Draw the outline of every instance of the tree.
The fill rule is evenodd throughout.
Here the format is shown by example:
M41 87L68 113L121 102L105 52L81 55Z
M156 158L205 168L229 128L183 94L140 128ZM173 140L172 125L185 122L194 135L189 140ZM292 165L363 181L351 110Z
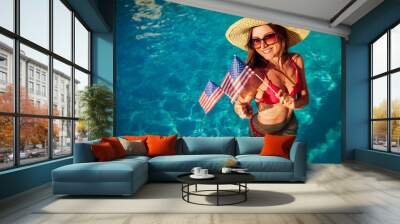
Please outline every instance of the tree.
M387 133L387 121L375 121L373 127L373 131L374 139L378 138L381 139L386 139ZM388 117L387 108L387 100L382 100L379 105L375 107L373 107L373 118L386 118ZM391 121L391 129L392 141L399 141L400 135L400 123L398 120L395 120ZM391 117L398 118L400 117L400 100L394 98L391 102Z
M20 117L20 149L24 149L26 145L33 145L42 144L43 146L46 144L48 137L48 119L44 118ZM13 116L0 116L0 147L8 148L12 148L13 144ZM48 106L42 106L47 104L36 105L30 100L27 92L24 87L20 87L20 105L21 113L28 114L47 114ZM13 112L14 101L13 94L14 89L12 85L8 85L5 93L0 94L0 105L1 111L9 112ZM55 127L53 133L53 139L59 135L59 128Z
M113 105L114 105L112 92L104 85L95 85L86 87L80 94L80 106L83 110L82 117L86 124L88 128L89 134L89 139L94 139L110 135L109 130L112 126Z

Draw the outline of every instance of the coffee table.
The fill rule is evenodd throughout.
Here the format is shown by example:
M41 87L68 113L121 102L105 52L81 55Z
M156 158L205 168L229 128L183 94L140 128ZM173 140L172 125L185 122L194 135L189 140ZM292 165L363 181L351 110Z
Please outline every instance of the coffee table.
M219 206L236 204L244 202L247 200L247 193L249 190L246 184L255 180L255 178L253 175L246 173L230 173L226 174L218 173L213 174L215 177L211 179L194 179L190 177L191 173L186 174L178 175L177 180L182 183L182 199L189 203L203 205L215 205ZM191 196L216 197L216 204L206 204L194 202L190 200ZM229 203L225 203L221 202L221 197L231 197L233 196L240 196L239 200ZM198 190L197 185L214 185L216 186L215 190ZM238 186L237 190L230 190L220 189L220 185L234 185ZM190 191L190 186L194 186L192 185L196 186L194 191ZM214 192L216 194L205 194L210 192Z

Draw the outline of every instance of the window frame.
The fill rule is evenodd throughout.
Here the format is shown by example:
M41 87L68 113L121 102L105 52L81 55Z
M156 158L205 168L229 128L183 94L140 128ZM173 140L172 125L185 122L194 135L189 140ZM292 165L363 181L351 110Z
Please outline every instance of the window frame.
M392 88L391 83L392 76L399 72L400 72L400 67L395 68L391 70L391 30L397 26L400 25L400 21L397 21L387 28L375 38L370 42L368 43L369 63L369 120L369 149L375 151L389 153L398 155L400 152L392 152L392 138L391 134L392 130L392 121L400 120L400 117L392 117L392 110L391 106L392 102L391 95ZM386 118L373 118L373 82L374 80L382 77L386 77L387 93L387 103L386 107L387 113ZM386 71L382 73L374 75L373 72L373 44L385 35L387 33L387 64ZM373 125L372 125L374 121L386 121L387 130L386 131L387 138L386 139L386 151L381 150L374 148L373 140Z
M71 106L75 104L75 90L74 86L75 78L75 68L89 76L89 81L88 86L92 86L92 59L91 55L92 45L91 40L93 32L85 22L73 8L69 4L66 0L58 0L67 8L71 11L71 16L70 20L71 24L71 59L67 59L53 51L53 33L54 31L53 26L54 22L53 13L53 0L48 0L49 8L49 47L48 49L27 39L20 35L20 0L13 0L14 19L14 32L0 26L0 35L13 39L12 69L11 69L14 81L14 99L13 112L4 112L0 111L0 116L8 117L12 117L13 121L13 150L14 156L13 166L0 168L0 172L17 168L45 162L52 160L56 160L68 157L73 156L75 139L75 130L76 122L80 118L75 116L75 108L72 107L70 116L59 116L53 115L53 58L71 67L71 94L72 92ZM45 93L48 98L48 111L46 115L21 113L20 108L20 58L20 43L48 56L49 61L48 66L48 82ZM20 157L20 119L25 117L28 118L46 118L48 123L47 149L48 153L47 158L36 162L21 164ZM57 120L62 120L71 121L71 153L67 155L57 156L52 155L54 151L53 142L53 122ZM88 70L75 63L75 27L74 23L76 17L88 32ZM36 83L36 69L33 69L33 80L34 87ZM29 71L26 74L26 81L31 81ZM38 82L42 87L41 73Z

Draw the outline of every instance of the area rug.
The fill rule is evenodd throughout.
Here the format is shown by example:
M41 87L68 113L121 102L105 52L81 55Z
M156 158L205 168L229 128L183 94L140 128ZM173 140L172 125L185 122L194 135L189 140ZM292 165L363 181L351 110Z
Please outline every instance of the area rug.
M181 185L176 183L152 183L144 185L135 195L129 197L76 197L68 196L56 197L55 200L39 208L35 213L80 214L101 214L105 213L109 214L142 213L360 213L360 208L355 205L345 201L333 193L318 185L314 184L285 184L277 183L267 184L263 183L248 184L249 189L247 201L236 205L216 206L208 206L192 204L183 201L181 195ZM191 196L191 200L198 203L212 204L216 202L215 196ZM214 185L201 185L197 190L208 190L215 189ZM222 203L228 203L241 198L231 197L223 197ZM233 188L233 187L225 187L226 190Z

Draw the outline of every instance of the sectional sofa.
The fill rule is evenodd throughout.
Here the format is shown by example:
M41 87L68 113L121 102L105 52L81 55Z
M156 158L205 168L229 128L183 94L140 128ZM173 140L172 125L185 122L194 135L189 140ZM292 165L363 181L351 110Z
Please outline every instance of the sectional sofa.
M256 181L265 182L285 181L290 182L304 182L306 178L306 144L302 142L295 142L292 146L289 159L273 156L258 156L263 145L263 137L182 137L177 139L177 155L151 157L143 156L130 156L116 160L104 162L96 162L90 146L100 141L94 141L76 144L73 159L74 163L52 170L52 185L54 194L83 195L132 195L143 185L148 182L176 181L178 175L189 172L194 167L199 166L208 169L212 172L217 172L232 159L236 160L242 168L247 168L249 172L255 176Z

